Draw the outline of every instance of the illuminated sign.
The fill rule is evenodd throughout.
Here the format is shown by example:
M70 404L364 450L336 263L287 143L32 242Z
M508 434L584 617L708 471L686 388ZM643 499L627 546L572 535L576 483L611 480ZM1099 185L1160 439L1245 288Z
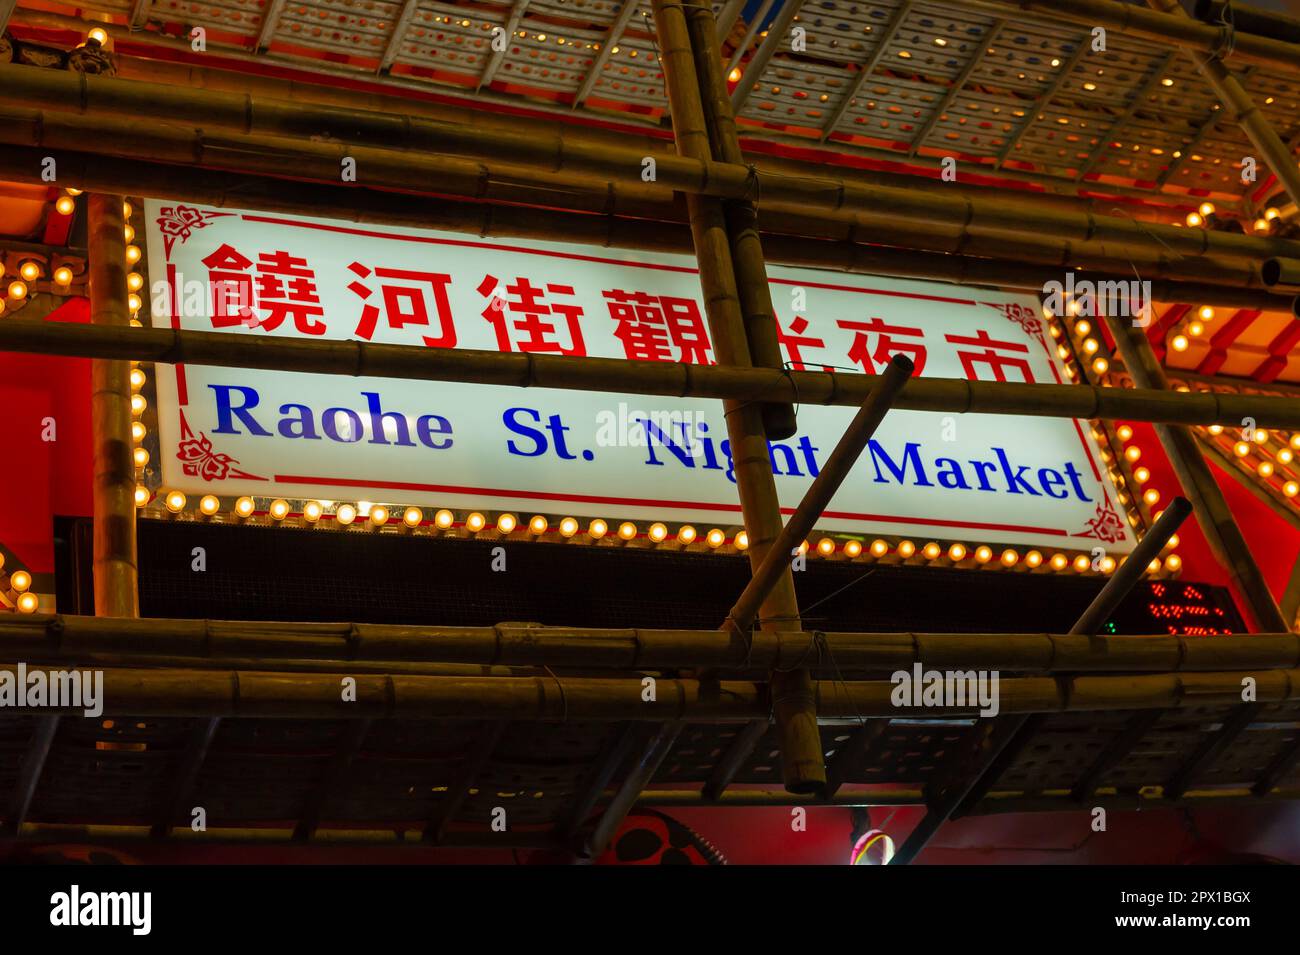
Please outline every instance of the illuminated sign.
M163 483L186 492L300 499L355 499L456 508L531 510L606 517L740 524L733 465L720 401L302 374L179 365L158 375L158 410ZM714 362L693 258L552 243L479 240L457 235L150 202L146 203L154 325L241 335L363 340L432 348L463 348L705 364ZM893 411L818 525L830 531L916 535L1124 553L1135 540L1085 425L1064 419ZM908 354L922 376L1060 383L1066 379L1034 299L1025 295L771 266L770 277L784 355L793 369L877 372L894 352ZM782 507L793 509L843 432L854 409L804 405L795 437L770 445Z

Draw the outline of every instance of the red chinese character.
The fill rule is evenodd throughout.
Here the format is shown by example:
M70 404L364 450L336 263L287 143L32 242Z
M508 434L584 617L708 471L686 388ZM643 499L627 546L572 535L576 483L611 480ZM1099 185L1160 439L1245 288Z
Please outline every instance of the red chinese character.
M430 326L430 320L425 285L430 286L438 319L438 337L422 336L425 346L454 348L457 340L447 289L452 277L448 274L384 268L375 268L373 273L377 279L397 279L406 284L384 283L381 287L385 319L390 329L399 330L407 325ZM356 334L368 341L372 339L380 312L379 307L368 303L363 307ZM372 289L354 280L347 288L364 300L373 294ZM353 262L348 269L361 278L368 278L373 271L357 262Z
M223 244L201 261L209 268L209 282L212 298L212 323L215 328L233 327L241 324L255 326L258 320L251 308L253 301L253 279L247 272L253 263L228 244Z
M292 315L296 329L303 334L322 335L327 331L324 323L313 321L312 316L323 316L324 312L317 293L314 271L306 267L306 260L294 257L282 250L270 254L264 253L259 254L257 286L259 307L270 314L259 323L266 331L274 331L282 324L286 316Z
M790 364L794 370L802 371L807 370L804 363L803 348L809 346L821 348L825 345L824 340L801 335L807 328L809 323L803 316L796 316L789 326L790 335L783 330L778 318L777 325L778 341L785 350ZM831 370L828 366L822 366L826 370Z
M699 364L711 364L708 354L710 347L706 329L697 304L693 299L651 295L640 291L607 290L602 293L607 300L610 315L618 324L614 335L624 344L626 358L637 360L672 361Z
M504 301L499 293L499 281L487 274L476 290L491 301L481 315L493 326L499 351L511 351L511 328L518 333L517 349L521 352L556 352L568 356L586 356L586 350L579 321L583 313L581 307L570 303L548 304L542 300L543 292L555 295L574 295L574 287L548 283L544 289L533 285L527 278L519 277L515 284L506 286L504 291L513 298ZM565 320L570 343L567 347L551 338L556 332L554 323L542 321L542 315L561 315ZM523 318L507 321L506 310L522 314Z
M888 363L893 355L903 353L912 359L914 366L914 374L919 375L923 372L927 355L926 347L922 342L895 341L893 336L913 336L919 338L923 336L923 330L919 328L889 325L879 318L874 317L865 322L841 320L837 322L838 327L854 331L854 339L848 350L847 358L861 366L865 374L878 374ZM874 349L869 347L870 336L877 337Z
M976 365L987 365L992 371L994 381L1003 382L1008 380L1004 371L1005 367L1019 369L1023 382L1032 383L1034 379L1027 360L1022 357L1014 357L997 354L997 349L1018 353L1028 353L1028 346L1013 342L998 341L991 339L986 330L980 329L975 337L948 335L944 336L947 341L957 345L984 346L984 351L970 351L959 349L958 354L967 378L973 380L980 380L975 368Z

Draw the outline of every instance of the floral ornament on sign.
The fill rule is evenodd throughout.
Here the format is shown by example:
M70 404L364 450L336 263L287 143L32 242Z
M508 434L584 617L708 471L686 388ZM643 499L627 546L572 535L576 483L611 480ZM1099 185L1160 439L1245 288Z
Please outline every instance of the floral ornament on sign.
M1126 534L1123 522L1111 503L1107 492L1103 502L1097 504L1095 516L1087 522L1085 530L1078 532L1077 537L1091 537L1109 543L1113 543L1123 540Z
M212 219L232 215L232 213L210 212L183 205L161 207L156 222L163 236L165 255L169 258L173 247L178 240L183 245L194 231L206 227Z
M211 440L202 431L196 436L189 427L182 411L180 417L182 437L177 446L176 458L182 462L182 472L188 476L200 478L205 481L217 481L232 477L255 480L266 480L265 478L250 474L235 467L239 462L228 455L214 450Z
M1017 303L994 303L984 302L983 304L1001 311L1007 319L1019 325L1025 333L1045 342L1042 318L1033 309Z

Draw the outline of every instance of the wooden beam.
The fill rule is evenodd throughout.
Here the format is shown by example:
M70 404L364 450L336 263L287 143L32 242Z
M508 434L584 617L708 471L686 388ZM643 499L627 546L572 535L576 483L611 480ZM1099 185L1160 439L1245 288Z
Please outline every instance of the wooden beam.
M769 14L776 0L762 0L762 2L748 23L741 41L734 50L730 59L727 64L727 72L729 73L738 67L751 46L755 37L759 32L762 24Z
M980 47L969 58L963 69L953 81L942 97L939 103L935 106L922 124L921 128L912 138L907 155L915 156L923 146L925 140L941 119L980 64L992 44L996 43L1006 23L1005 19L997 19L990 27L987 34L980 39Z
M739 82L732 94L731 102L733 114L739 117L747 100L755 85L760 82L764 71L788 34L792 23L802 6L803 0L783 0L776 17L769 28L766 36L752 59L745 66Z
M1043 92L1027 110L1023 124L1007 142L997 156L995 162L995 168L1001 168L1006 161L1013 156L1016 149L1040 118L1038 114L1048 109L1052 100L1061 90L1069 80L1075 67L1085 53L1090 50L1090 34L1077 38L1075 50L1061 66L1057 75L1047 90Z
M1300 532L1300 514L1296 513L1294 508L1265 489L1253 472L1246 472L1235 460L1220 449L1211 437L1205 435L1199 430L1194 430L1193 433L1198 440L1202 449L1214 463L1254 497L1270 509L1276 516L1296 530Z
M1207 734L1192 754L1173 774L1163 788L1165 798L1175 800L1185 795L1200 774L1209 768L1217 758L1259 715L1261 707L1256 703L1246 703L1236 708L1222 723L1219 729Z
M557 825L556 835L564 843L579 848L574 841L608 786L635 747L642 731L635 722L627 722L609 741L593 766L591 774L585 782L573 805Z
M1119 116L1099 136L1098 142L1077 170L1075 178L1076 182L1082 182L1101 158L1109 144L1142 106L1151 92L1156 88L1176 54L1172 51L1162 57L1143 83L1134 93Z
M132 30L139 30L144 28L148 21L152 6L154 0L133 0L128 19L128 24Z
M380 75L387 75L400 53L401 45L409 26L418 10L418 0L403 0L403 6L386 45L376 72ZM283 0L273 0L278 3Z
M854 99L877 68L894 40L912 8L912 0L902 0L892 14L884 27L869 57L861 66L840 100L833 109L829 118L821 130L821 141L826 142L836 129Z
M851 734L850 739L840 745L828 762L826 798L832 798L850 778L858 773L871 761L873 754L878 753L887 737L890 721L886 719L867 720Z
M17 5L17 0L0 0L0 33L2 35L8 24L9 19Z
M186 815L187 805L192 799L201 766L209 750L221 721L220 717L197 718L178 757L176 766L173 770L171 783L159 807L157 820L152 828L152 835L156 838L165 838L180 817Z
M759 742L765 737L771 727L771 719L764 718L750 722L737 732L726 750L720 757L703 789L703 795L706 800L716 801L721 797L750 756Z
M491 53L480 74L476 88L479 91L490 85L503 61L508 54L520 22L525 14L529 0L516 0L502 29L504 36L504 44L499 51L490 46ZM397 34L394 34L393 42L397 42ZM630 7L635 8L636 4L631 2ZM494 32L491 36L495 39Z
M582 105L595 87L605 66L608 62L614 48L622 37L630 21L640 6L640 0L627 0L608 29L594 60L573 100L572 107L576 108Z
M1093 798L1100 783L1107 773L1120 763L1159 721L1164 714L1158 710L1142 711L1130 719L1124 729L1106 745L1071 789L1071 798L1078 802L1085 802Z
M272 42L288 0L270 0L266 8L254 47L257 53L263 52L269 48Z
M589 858L596 858L604 852L642 793L653 781L654 776L674 745L684 725L677 720L660 725L639 756L616 793L607 805L594 830L581 848L581 854Z

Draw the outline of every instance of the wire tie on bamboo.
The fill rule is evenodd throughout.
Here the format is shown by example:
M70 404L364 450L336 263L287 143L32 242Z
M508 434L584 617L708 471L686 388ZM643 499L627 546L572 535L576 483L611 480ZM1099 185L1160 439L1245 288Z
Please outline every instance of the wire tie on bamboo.
M810 655L816 650L816 664L820 666L829 655L829 648L825 633L819 630L815 630L808 634L808 640L799 659L793 665L786 667L775 666L773 669L780 672L792 672L807 666Z
M559 690L561 705L561 722L567 722L567 700L563 683L553 671L549 665L543 665L544 670L555 682Z

